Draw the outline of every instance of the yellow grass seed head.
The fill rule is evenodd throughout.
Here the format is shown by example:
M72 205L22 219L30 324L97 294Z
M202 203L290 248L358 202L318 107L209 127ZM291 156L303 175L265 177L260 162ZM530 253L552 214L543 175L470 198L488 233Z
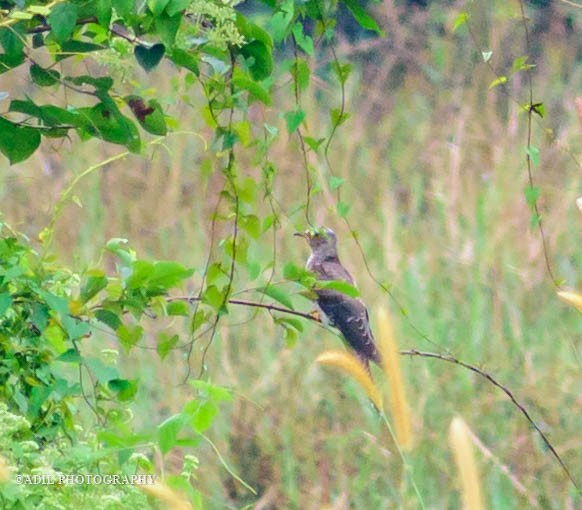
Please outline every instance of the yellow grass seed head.
M557 293L558 297L568 304L574 306L578 311L582 312L582 295L575 292L567 291L558 291Z
M165 484L156 482L152 485L140 485L140 489L148 495L153 497L159 501L168 510L192 510L192 506L180 495Z
M341 351L336 350L332 351L325 351L316 358L316 362L320 364L334 367L339 369L353 378L364 390L370 399L379 410L383 409L381 394L376 385L372 379L370 374L359 359L354 355L347 351Z
M391 397L391 411L394 422L396 437L401 448L408 449L412 447L413 437L410 412L406 396L405 387L400 366L400 357L398 345L394 336L393 329L390 317L387 311L383 308L378 307L377 311L378 333L378 347L380 352L381 362L383 369L389 384Z
M451 422L449 429L449 441L461 480L461 487L465 510L483 510L484 508L481 492L479 477L469 430L467 425L461 417L455 417Z
M3 457L0 457L0 484L7 482L10 478L10 470L8 465L6 461Z

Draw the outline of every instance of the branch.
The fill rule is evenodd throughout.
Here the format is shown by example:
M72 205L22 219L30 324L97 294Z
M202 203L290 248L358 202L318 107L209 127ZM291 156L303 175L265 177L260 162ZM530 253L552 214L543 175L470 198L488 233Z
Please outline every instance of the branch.
M271 304L262 303L236 299L230 299L226 301L230 304L265 309L271 311L275 311L288 314L293 315L316 322L321 323L321 320L311 314L297 311L287 308ZM167 302L178 301L182 301L192 303L201 301L202 297L170 297Z
M415 349L409 350L401 350L400 355L417 356L437 359L461 366L479 375L504 392L541 437L544 443L559 463L563 470L574 486L579 494L582 494L582 490L564 462L545 434L532 418L524 406L517 399L514 395L511 390L499 382L490 374L476 366L462 361L451 355L419 351Z

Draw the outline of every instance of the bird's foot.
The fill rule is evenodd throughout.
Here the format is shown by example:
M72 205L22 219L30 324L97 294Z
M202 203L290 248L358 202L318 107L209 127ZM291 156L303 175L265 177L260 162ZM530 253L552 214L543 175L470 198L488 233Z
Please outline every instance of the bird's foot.
M315 321L322 322L321 314L319 310L317 309L316 309L309 313L309 314Z

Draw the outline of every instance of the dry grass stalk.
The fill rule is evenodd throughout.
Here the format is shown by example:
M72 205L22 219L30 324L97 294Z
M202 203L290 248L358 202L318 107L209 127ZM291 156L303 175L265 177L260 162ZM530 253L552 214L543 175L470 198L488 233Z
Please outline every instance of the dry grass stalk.
M383 410L382 398L377 386L372 379L370 374L359 359L354 355L347 351L325 351L316 358L316 362L320 364L334 367L339 369L353 378L364 390L370 399L379 410Z
M582 312L582 295L575 292L567 291L558 291L557 293L558 297L568 304L574 306L578 311Z
M411 449L413 442L413 437L410 412L406 396L404 380L402 376L400 365L400 356L398 346L394 336L393 329L390 317L387 311L383 308L378 308L377 312L378 322L378 347L380 351L382 366L389 384L391 397L391 411L394 422L396 437L401 448L406 449Z
M455 417L451 422L449 430L449 441L452 448L457 469L460 475L462 487L461 487L464 506L465 510L483 510L484 508L478 472L474 455L470 431L463 419L459 417Z
M527 499L531 508L540 508L540 504L532 493L520 481L515 474L511 471L509 467L501 462L486 445L482 443L480 439L471 429L467 428L467 431L473 443L481 452L485 458L489 459L499 468L501 472L505 474L517 492Z
M0 484L3 483L7 482L10 478L10 471L8 465L6 461L3 457L0 457Z
M155 483L152 485L139 485L142 491L158 500L167 510L192 510L192 506L181 496L165 484L161 483Z

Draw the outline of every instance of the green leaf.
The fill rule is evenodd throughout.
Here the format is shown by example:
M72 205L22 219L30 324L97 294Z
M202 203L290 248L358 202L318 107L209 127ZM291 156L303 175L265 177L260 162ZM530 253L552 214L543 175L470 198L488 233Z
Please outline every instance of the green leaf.
M135 14L135 0L112 0L112 6L121 17L126 18L134 14Z
M335 290L350 297L354 298L359 297L360 293L359 293L358 289L349 283L344 281L324 281L318 280L316 283L316 287L322 289L330 289Z
M156 349L161 360L165 359L168 354L172 351L177 344L179 340L179 335L175 334L171 336L165 333L166 332L161 332L159 335L158 341Z
M369 15L366 11L358 2L358 0L344 0L345 5L346 5L352 14L354 18L361 27L368 30L376 32L379 36L384 36L384 32L380 28L378 24L373 17Z
M18 126L0 116L0 150L8 159L11 165L18 163L27 159L34 153L39 146L41 141L41 136L38 130L28 127Z
M491 51L482 51L482 57L484 62L487 63L491 58L493 54L493 52Z
M538 115L542 118L546 117L545 116L545 107L543 103L539 102L539 103L530 104L529 111L532 111Z
M162 454L166 454L176 445L177 435L183 427L185 422L184 416L180 413L172 416L167 419L161 424L158 427L158 443Z
M156 17L160 15L164 10L168 4L170 0L147 0L147 5L150 10Z
M489 85L489 89L496 87L503 84L507 83L508 79L506 76L499 76L499 77L492 81Z
M246 266L246 267L248 274L249 281L254 281L260 275L261 271L261 265L259 262L253 261L249 261Z
M313 55L314 47L313 39L309 36L304 34L303 25L298 21L294 26L292 31L297 44L303 51L309 55Z
M196 56L191 53L181 49L176 48L172 50L169 56L170 60L180 67L184 67L186 69L192 72L197 76L201 75L200 74L199 66L198 64L199 60Z
M191 424L195 432L199 433L203 433L211 426L218 411L217 405L212 401L206 401L199 405L195 413L191 414ZM186 408L183 412L187 413Z
M345 121L349 119L350 115L347 111L343 111L339 108L334 108L330 110L331 121L334 126L338 127L344 123Z
M24 35L21 23L17 27L13 26L12 27L0 28L0 43L4 49L6 55L14 59L18 59L23 54L24 42Z
M305 117L305 112L299 108L298 110L290 111L285 113L284 116L286 122L288 133L291 135L296 131L303 121Z
M526 199L527 205L532 209L534 208L540 196L541 192L540 188L536 186L530 187L529 186L525 188L524 194Z
M337 214L341 217L346 217L351 207L350 205L344 202L338 202L336 206Z
M96 295L107 286L108 280L103 271L97 269L91 271L87 273L88 277L81 289L80 295L82 303L87 303L90 299Z
M75 28L77 19L77 4L70 2L62 2L64 3L59 3L52 8L47 20L51 28L51 32L55 38L57 42L61 43L70 38Z
M271 75L273 68L273 60L271 48L261 41L255 40L242 46L239 51L244 57L247 62L252 77L255 81L259 81L269 77Z
M224 300L224 296L215 285L211 285L207 287L202 296L202 301L210 306L217 311L222 307Z
M248 19L239 12L236 12L236 25L241 35L248 41L257 40L262 42L270 48L273 48L273 42L269 33L258 25L249 21ZM181 0L172 0L176 2Z
M91 85L98 91L105 92L109 91L112 87L114 83L113 79L109 76L97 77L98 78L88 75L81 75L73 77L66 77L65 80L79 86L87 85Z
M178 13L183 11L192 4L192 0L170 0L166 7L166 12L169 16L173 16Z
M10 294L6 293L2 293L1 295L0 293L0 317L4 315L7 310L11 307L12 303L12 298Z
M286 263L283 270L283 275L285 279L290 280L297 280L301 279L305 272L310 273L302 267L300 267L292 263Z
M100 25L105 28L109 28L110 23L112 15L112 0L96 0L94 3L94 7L97 18Z
M290 349L294 347L297 342L298 336L297 331L294 329L283 325L285 332L285 343L286 347Z
M166 311L168 316L189 316L189 308L187 303L183 301L173 301L167 304Z
M199 392L201 396L205 398L210 399L216 402L228 401L232 401L232 391L228 388L211 383L207 381L201 380L189 380L191 386Z
M539 148L531 145L528 147L526 147L526 153L529 157L533 165L537 166L540 162L540 153Z
M110 310L104 309L100 309L95 312L95 316L97 320L98 320L109 327L113 330L117 330L122 324L121 320L119 315Z
M91 326L86 322L77 318L73 317L69 315L64 315L61 320L63 327L68 335L69 339L73 340L82 338L90 334L91 330Z
M334 190L340 187L345 181L345 179L340 177L334 176L333 175L330 179L329 183L331 191L332 190Z
M272 286L258 288L257 291L262 293L268 296L277 301L286 307L290 309L294 309L293 305L287 292L278 287L270 285Z
M128 401L133 399L138 390L138 380L133 380L123 379L115 378L117 379L112 379L107 382L108 387L117 394L117 399L122 402Z
M165 48L164 44L158 43L148 48L142 45L137 45L134 50L134 54L138 63L147 73L157 66L163 57L165 52Z
M270 32L275 42L281 42L288 34L291 22L294 16L294 0L285 0L278 6L280 10L270 17L269 24Z
M164 12L156 18L155 23L159 38L167 46L171 46L174 44L178 30L180 26L182 18L182 14L171 16Z
M52 105L39 106L35 104L30 100L12 100L8 111L24 113L29 116L36 117L46 126L63 126L80 127L84 125L83 119L77 114ZM46 135L45 131L42 133Z
M31 320L38 330L42 332L47 327L49 316L49 308L42 303L33 303L33 311L31 316Z
M303 58L298 58L293 61L290 71L297 85L300 90L305 90L309 84L311 71L308 64Z
M233 85L238 88L244 90L248 92L250 97L256 99L260 101L266 105L271 105L271 97L269 93L261 85L247 77L239 75L240 76L235 76L232 80Z
M285 317L277 317L276 320L277 323L283 325L285 327L289 326L296 330L296 331L303 332L304 329L302 321L298 319Z
M61 44L61 51L55 57L57 61L60 61L75 55L87 53L102 50L107 47L102 45L82 41L74 40L67 40Z
M110 380L119 378L119 374L117 369L113 366L105 364L103 361L97 358L90 357L88 358L84 358L84 363L86 367L90 370L100 383L106 385Z
M195 333L203 324L207 322L210 317L210 314L203 311L199 309L193 317L191 322L190 329L191 334Z
M528 70L533 68L536 66L533 64L528 64L527 61L529 57L526 55L527 56L522 56L518 57L513 61L512 66L512 72L518 72L524 70Z
M337 77L341 84L345 84L350 76L352 69L352 65L349 63L341 63L335 60L332 64L332 68Z
M154 263L151 273L147 281L149 287L153 287L159 289L167 290L188 278L194 273L194 269L190 269L183 266L183 265L173 261L159 261Z
M84 126L81 132L91 136L97 137L109 142L126 146L132 152L136 153L140 151L141 145L139 134L135 125L126 117L121 114L112 99L105 104L100 103L92 107L79 108L76 112L81 116L84 122Z
M121 324L116 331L117 337L122 346L128 351L139 342L143 335L144 330L142 326L138 325L131 326L125 324Z
M305 136L304 139L305 142L309 147L312 151L318 151L321 146L326 140L327 139L323 138L315 139L311 137Z
M455 19L453 26L453 31L454 33L457 29L466 24L469 19L469 15L465 12L460 12Z
M82 358L77 350L72 347L57 357L56 361L67 363L80 363L82 360Z
M16 55L0 54L0 74L8 71L20 65L24 62L24 52Z
M54 70L50 70L44 69L36 64L32 64L29 70L31 78L33 82L40 86L51 86L59 82L60 77L60 73Z
M246 231L249 235L255 239L259 238L261 231L261 227L259 218L255 215L246 215L240 217L240 225L242 229Z

